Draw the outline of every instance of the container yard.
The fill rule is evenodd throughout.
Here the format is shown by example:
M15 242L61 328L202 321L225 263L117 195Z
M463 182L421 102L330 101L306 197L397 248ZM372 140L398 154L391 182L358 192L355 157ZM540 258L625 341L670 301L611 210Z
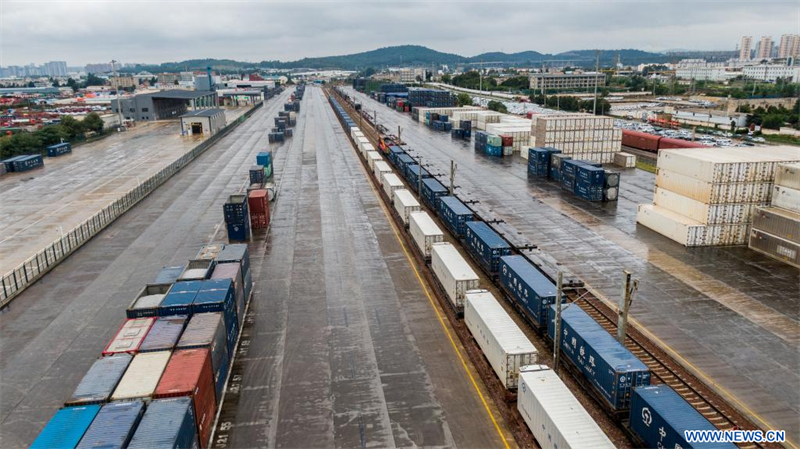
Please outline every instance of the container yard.
M471 150L471 143L454 140L397 111L386 112L370 99L346 89L338 99L360 103L348 112L355 115L356 108L369 118L378 110L376 127L386 129L402 128L405 153L425 159L425 167L443 182L445 169L455 162L458 166L456 196L478 220L486 222L520 253L531 252L539 261L552 257L586 282L581 298L591 294L598 299L580 301L580 309L609 337L614 334L620 281L609 276L625 268L648 273L638 284L637 300L632 309L636 328L630 330L625 344L655 383L666 383L719 429L746 426L758 425L762 428L793 427L794 406L783 395L784 390L769 383L751 382L745 387L739 387L743 368L725 361L726 341L760 362L753 366L753 377L768 364L770 372L783 370L752 341L743 344L738 336L745 329L758 335L757 341L770 342L772 350L796 364L797 356L791 352L798 335L793 314L784 306L797 303L779 292L796 290L796 270L738 245L707 252L688 252L665 243L661 237L635 223L640 200L653 197L656 176L637 170L621 170L617 179L619 200L611 203L592 203L560 194L560 189L527 176L527 164L513 157L500 160ZM603 386L591 387L585 374L573 373L584 382L581 387L601 405ZM747 283L743 279L770 278L770 285ZM687 298L694 298L692 309L675 306ZM621 415L628 416L630 404L620 403ZM761 401L768 394L771 405L781 404L779 411ZM547 263L537 264L537 270L548 274ZM404 157L390 152L390 159L401 161ZM566 297L572 302L576 296L568 288ZM702 321L689 319L689 315L703 317ZM576 363L564 362L574 372ZM686 376L698 379L686 384ZM714 282L700 284L701 278Z

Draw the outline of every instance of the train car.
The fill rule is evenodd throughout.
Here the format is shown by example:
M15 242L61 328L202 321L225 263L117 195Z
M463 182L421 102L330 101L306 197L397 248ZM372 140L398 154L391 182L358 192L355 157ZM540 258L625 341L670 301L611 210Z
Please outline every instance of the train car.
M422 180L422 188L421 197L424 203L425 203L434 211L438 211L439 202L439 198L446 195L449 193L448 189L437 180L431 177L432 178L426 178Z
M457 313L461 313L463 309L466 291L473 290L479 288L479 278L455 247L449 243L445 242L432 244L431 259L431 267L437 280L445 292L452 306Z
M459 238L463 237L466 223L475 219L474 214L470 209L454 196L441 196L439 200L438 214L446 226L455 237Z
M542 449L611 449L616 448L595 421L554 371L544 365L530 365L522 368L520 372L517 407L522 417Z
M630 428L646 447L659 448L675 448L732 449L737 447L731 443L715 443L691 444L686 441L684 431L689 430L717 430L717 428L676 392L665 384L636 388L631 399Z
M547 326L547 321L549 306L555 303L557 294L555 285L524 257L519 255L507 255L500 258L499 280L501 287L534 326L538 330L544 330Z
M666 137L661 137L659 141L658 149L692 148L704 148L708 146L696 142Z
M656 135L632 130L622 129L622 145L656 153L659 148L659 140L661 137Z
M551 339L557 340L562 352L581 373L609 409L616 413L627 411L630 406L632 389L650 384L651 372L637 357L621 344L598 323L577 305L573 304L564 308L561 313L562 322L559 338L555 337L555 305L551 306L548 318L548 334Z
M417 192L420 179L430 178L431 174L427 170L416 163L411 164L405 164L405 178L414 192Z
M489 227L485 222L479 221L471 221L466 223L464 238L467 249L473 257L486 272L491 275L495 275L499 272L500 257L511 254L511 247L502 237Z

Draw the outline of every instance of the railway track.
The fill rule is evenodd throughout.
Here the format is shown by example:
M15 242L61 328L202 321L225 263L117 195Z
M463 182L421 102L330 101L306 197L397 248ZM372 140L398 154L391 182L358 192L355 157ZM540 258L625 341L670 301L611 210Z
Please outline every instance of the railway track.
M652 341L633 326L629 326L625 344L627 348L641 360L651 371L655 383L664 383L673 389L716 427L721 430L739 429L744 430L756 430L760 429L749 419L745 416ZM587 289L580 287L565 291L570 302L575 302L612 335L616 335L617 325L617 312L596 297ZM359 128L370 141L377 144L381 137L371 120L363 116L360 111L356 112L346 101L342 101L343 106L363 121L358 124ZM743 449L775 449L783 447L779 444L744 443L736 445ZM634 149L633 153L647 153Z
M746 430L754 430L759 429L753 423L657 346L634 327L629 326L625 346L643 362L651 371L655 383L666 383L707 419L720 430L731 430L735 428ZM617 326L617 313L585 289L568 292L568 299L575 302L597 322L611 334L616 336ZM738 444L743 449L764 449L781 448L780 444L764 445L756 443Z

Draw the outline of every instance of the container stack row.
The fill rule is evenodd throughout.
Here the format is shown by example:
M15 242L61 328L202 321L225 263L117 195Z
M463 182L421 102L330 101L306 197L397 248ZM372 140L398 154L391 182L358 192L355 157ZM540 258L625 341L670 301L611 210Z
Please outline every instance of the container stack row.
M132 301L118 331L106 345L101 357L94 362L65 404L50 420L33 443L31 448L97 448L208 447L216 415L224 396L224 389L252 285L247 245L205 245L186 266L163 267L152 284L146 285Z
M780 164L777 167L770 206L757 206L753 216L753 222L748 244L750 248L796 267L800 268L800 163Z
M408 91L408 99L412 107L432 107L436 108L443 107L451 107L455 105L455 98L450 91L424 88L410 88Z
M604 117L587 114L547 114L545 115L532 115L530 138L530 147L555 147L574 159L585 160L602 163L613 163L615 154L621 150L622 133L620 129L614 127L614 119L610 117ZM528 157L523 152L522 157Z
M743 245L748 243L754 212L758 206L769 206L773 196L776 169L779 164L800 161L800 154L796 147L780 146L765 147L733 147L722 150L715 148L691 148L660 150L657 162L658 168L653 204L640 204L637 216L637 222L688 247L700 246Z
M568 191L576 196L591 202L608 201L616 201L618 197L620 174L612 171L603 169L602 164L589 161L574 160L570 157L563 154L560 150L550 147L528 149L528 172L530 176L534 176L551 179L560 183L562 189Z

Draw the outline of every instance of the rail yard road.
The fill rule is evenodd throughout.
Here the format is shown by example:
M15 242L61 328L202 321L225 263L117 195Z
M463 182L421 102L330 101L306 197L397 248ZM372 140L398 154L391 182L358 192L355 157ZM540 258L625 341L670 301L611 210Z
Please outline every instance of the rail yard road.
M448 133L438 133L411 119L410 115L397 112L348 88L371 116L375 111L378 122L394 133L401 127L401 136L415 157L422 157L427 170L444 181L452 159L458 164L456 175L456 193L466 199L479 201L475 208L505 221L512 240L531 242L552 256L583 280L598 295L616 304L620 295L622 269L630 269L641 282L632 309L633 319L649 338L659 344L763 429L786 429L790 445L796 447L800 439L800 354L796 349L800 339L800 298L797 294L800 280L796 269L758 254L743 247L687 249L649 230L636 225L636 208L639 203L652 203L654 175L636 169L622 169L620 200L616 203L590 204L572 196L563 195L555 183L528 179L526 161L518 157L498 159L475 154L471 142L453 140Z
M457 338L452 337L429 293L346 137L319 89L309 89L298 117L295 136L282 145L272 145L277 196L270 235L258 235L250 245L254 291L213 443L217 447L366 447L423 446L502 447L515 445L465 356ZM289 91L266 105L19 296L0 316L0 448L26 447L70 394L121 323L124 309L144 284L151 282L162 266L178 265L193 257L203 244L226 241L221 209L228 196L244 187L256 154L267 147L266 136Z

